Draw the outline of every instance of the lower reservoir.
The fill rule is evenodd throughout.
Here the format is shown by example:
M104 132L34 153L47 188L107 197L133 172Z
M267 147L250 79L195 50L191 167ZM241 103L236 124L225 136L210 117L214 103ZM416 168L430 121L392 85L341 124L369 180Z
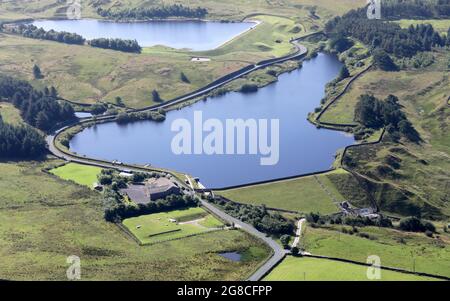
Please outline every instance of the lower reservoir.
M253 93L242 93L234 92L199 102L179 110L168 112L166 120L160 123L149 121L135 122L123 125L112 122L85 129L71 140L70 145L71 151L97 159L117 160L128 163L150 164L156 167L161 167L188 173L199 178L202 184L209 188L216 188L249 183L308 173L328 169L334 160L334 156L337 150L354 143L353 137L340 132L317 128L307 120L307 114L316 108L324 96L325 85L337 76L342 65L334 55L322 53L316 57L303 63L302 68L280 76L278 81ZM204 122L209 119L218 120L226 128L227 119L255 120L258 125L260 120L267 120L269 126L267 134L271 133L271 120L278 120L279 126L278 161L273 165L261 165L261 158L267 157L258 150L256 154L248 153L248 146L245 154L207 154L204 149L199 155L194 153L195 128L194 117L200 113ZM171 131L172 125L179 124L181 119L185 123L189 123L192 129L192 154L178 154L172 147L172 141L178 132ZM259 126L259 139L264 128ZM209 132L203 132L203 138L207 137ZM273 137L267 136L269 144ZM224 137L224 151L227 142ZM277 151L272 147L273 154Z

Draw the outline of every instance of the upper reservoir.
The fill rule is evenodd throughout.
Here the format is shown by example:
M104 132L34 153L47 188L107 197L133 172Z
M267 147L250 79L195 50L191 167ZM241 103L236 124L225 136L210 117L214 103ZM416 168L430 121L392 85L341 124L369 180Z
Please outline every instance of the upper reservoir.
M189 173L199 178L206 187L213 188L241 184L290 176L328 169L333 162L335 153L338 149L354 143L353 138L340 132L317 128L306 120L307 114L316 108L323 97L326 83L336 77L342 65L334 55L320 54L315 58L305 62L302 68L280 76L279 81L250 94L234 92L199 102L179 110L168 112L166 120L160 123L145 121L122 125L112 122L85 129L71 140L70 149L75 152L95 158L114 160L130 163L151 164L155 166ZM279 119L279 164L266 166L260 165L260 155L177 155L172 152L171 143L176 133L171 131L172 121L182 118L189 120L193 126L194 111L202 111L203 120L212 118L219 119L225 124L226 119Z
M227 23L223 22L189 21L160 21L138 22L113 22L88 19L81 19L79 20L37 20L32 23L36 26L41 27L47 31L52 29L56 31L64 31L78 34L87 39L102 38L107 38L136 39L140 46L144 47L148 47L156 45L162 45L178 49L187 48L196 51L213 49L218 47L229 40L254 27L257 23L249 22Z

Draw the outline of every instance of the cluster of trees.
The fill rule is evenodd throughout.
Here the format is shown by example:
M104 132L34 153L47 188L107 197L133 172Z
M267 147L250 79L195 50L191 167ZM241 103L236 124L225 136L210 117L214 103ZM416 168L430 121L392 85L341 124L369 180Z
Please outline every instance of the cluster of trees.
M46 144L43 136L36 130L28 126L23 125L15 126L5 123L0 114L0 158L35 158L40 156L46 152Z
M399 134L414 142L420 141L420 136L406 116L401 110L401 107L396 96L390 94L383 102L372 95L365 94L360 96L355 108L355 120L365 127L375 129L386 127L387 131L395 138Z
M140 53L142 50L141 46L140 46L136 40L127 40L116 38L96 38L98 39L93 39L87 42L90 46L99 48L110 49L126 52Z
M341 17L339 16L331 20L326 24L325 29L326 34L331 37L332 45L336 50L345 50L351 47L351 43L346 38L352 37L361 41L373 49L379 48L390 54L400 57L411 57L419 52L431 50L434 47L442 47L446 45L450 45L450 38L440 34L429 24L412 25L406 29L402 29L398 24L391 22L386 22L379 20L369 20L365 14L365 10L353 10Z
M18 26L12 27L11 32L14 33L20 34L25 37L37 39L42 39L55 41L70 44L75 44L82 45L85 43L85 39L82 36L75 33L71 33L63 31L59 32L54 30L45 31L43 28L39 28L34 25L30 24L19 24Z
M292 221L288 220L278 213L270 213L264 205L260 206L247 205L230 202L218 198L210 200L219 205L230 215L245 222L250 224L260 231L265 233L277 235L292 234L295 227Z
M128 179L129 178L120 177L119 172L109 169L103 169L99 175L97 177L99 184L104 185L110 185L112 190L115 191L127 187Z
M401 219L399 224L399 228L404 231L415 232L424 232L429 231L433 233L437 231L434 225L430 222L424 221L416 217L407 217L402 219Z
M99 115L104 113L108 110L108 106L106 104L97 102L98 103L95 103L91 106L90 111L93 115Z
M35 90L28 82L16 79L8 76L0 75L0 98L3 98L14 104L15 107L20 110L21 116L28 124L42 130L47 131L57 124L65 121L75 119L75 115L72 106L67 103L60 103L57 99L57 92L55 88L46 88L42 91Z
M148 214L163 212L198 206L198 199L192 196L186 195L172 195L168 196L164 199L161 199L144 204L132 205L123 203L120 195L112 189L107 188L104 193L104 219L110 222L119 222L124 219L138 216Z
M98 181L101 185L106 185L111 186L112 190L116 191L122 188L126 188L128 182L139 183L150 177L158 178L162 175L155 172L147 173L137 172L133 172L133 177L122 177L119 172L111 169L103 169L97 177Z
M425 19L446 18L450 17L450 0L427 0L413 1L391 0L383 0L381 8L381 15L385 18L392 19L396 20L405 18L406 19Z
M165 111L161 110L157 111L143 112L134 112L130 113L122 112L124 113L119 113L116 118L116 122L120 124L124 124L135 121L150 120L160 122L165 120Z
M258 90L258 86L255 84L249 83L245 83L247 84L243 84L240 89L240 92L245 93L252 93L257 91Z
M401 68L424 68L428 66L429 66L435 62L435 58L433 54L429 52L421 52L423 53L419 53L413 57L400 59L397 64Z
M367 217L355 216L347 216L343 217L340 215L328 216L322 215L319 213L310 213L306 215L306 219L309 223L319 225L334 224L339 225L339 224L351 226L356 227L372 226L385 227L394 227L390 219L381 215L380 215L375 219L371 219Z
M86 39L75 33L71 33L63 31L59 32L54 30L45 31L43 28L39 28L31 24L20 24L13 27L8 27L9 32L22 35L22 36L30 38L48 40L70 44L85 45ZM110 39L106 38L91 39L87 42L90 46L99 48L110 49L127 52L140 53L142 49L136 40L132 40L113 38Z
M163 19L173 17L196 18L204 18L208 13L207 9L199 7L193 8L188 7L178 4L174 4L172 5L165 5L161 7L157 7L145 8L144 7L128 9L113 10L109 9L105 10L101 8L97 8L97 13L101 16L105 18L111 18L120 20L124 19L129 20L138 20L159 19Z
M373 52L373 61L375 66L380 69L386 71L396 71L398 70L398 66L396 65L392 59L384 50L380 49L375 49Z

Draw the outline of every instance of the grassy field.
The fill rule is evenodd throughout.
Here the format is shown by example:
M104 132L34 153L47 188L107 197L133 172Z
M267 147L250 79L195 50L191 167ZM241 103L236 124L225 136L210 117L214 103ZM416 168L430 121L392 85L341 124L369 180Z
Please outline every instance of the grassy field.
M327 191L338 201L345 200L334 185L327 176L334 174L345 173L342 169L325 174L319 175L317 177L311 176L290 180L251 186L229 190L215 191L218 194L237 202L257 205L264 204L269 207L296 211L308 213L311 212L319 212L323 214L328 214L337 212L338 208L331 197L322 187L319 182L326 187Z
M15 106L7 102L0 102L0 115L1 115L4 122L7 123L13 124L15 125L23 123L23 121L20 115L20 111L14 107Z
M183 210L178 210L141 216L133 218L125 219L123 222L124 226L143 244L150 244L157 243L169 240L176 239L208 232L222 226L222 223L210 215L203 208L190 208ZM171 222L170 219L176 220L176 222Z
M354 109L360 95L370 92L374 93L376 97L384 98L390 94L394 94L400 98L405 98L424 89L435 82L441 80L443 76L442 71L414 71L386 72L377 70L371 71L361 76L357 81L353 83L347 93L332 105L328 109L321 117L321 122L344 123L354 123Z
M0 34L1 43L0 56L2 63L0 67L1 72L29 80L37 87L55 86L62 97L82 103L92 103L100 100L109 102L113 102L116 96L120 96L128 107L142 107L154 104L151 94L151 90L157 90L163 100L168 100L195 90L224 75L257 61L287 54L293 50L289 41L292 28L300 25L290 19L270 16L257 16L263 23L241 37L216 50L199 53L192 53L159 46L144 49L142 54L133 54L84 46L69 45L55 42L30 39L12 35ZM35 63L40 67L44 75L43 79L33 80L32 68ZM191 62L191 56L207 56L212 60L208 62ZM189 83L183 82L180 77L181 71L188 77Z
M55 175L63 179L67 180L71 180L81 185L84 185L90 188L93 188L93 184L97 182L97 175L101 173L102 168L98 167L74 163L69 163L65 165L51 170L50 172Z
M37 88L51 85L55 86L62 97L82 103L92 103L100 100L112 102L116 96L121 96L125 104L130 107L141 107L154 104L150 92L155 89L159 91L162 99L167 100L194 90L225 74L232 72L248 64L245 62L216 59L206 63L196 63L190 62L190 54L159 47L151 48L141 55L101 49L96 49L91 47L70 45L54 42L23 38L18 36L0 34L0 40L2 44L0 51L0 57L3 63L0 67L0 72L30 80ZM32 73L33 64L39 65L45 77L39 80L33 80ZM181 82L180 75L183 71L189 79L190 83Z
M290 15L304 13L306 9L313 7L317 7L317 14L323 17L327 17L333 14L341 14L351 9L362 5L360 1L350 0L342 0L338 2L334 2L330 0L296 0L285 2L258 0L232 0L228 1L210 0L192 0L188 1L180 0L161 0L148 2L143 0L120 0L112 2L110 1L99 2L95 2L96 6L91 3L82 4L82 18L97 18L96 9L99 6L106 9L113 6L117 6L138 7L145 4L146 7L153 6L158 6L177 3L187 6L196 7L203 7L208 9L208 18L215 19L239 20L250 14L257 12L269 14ZM47 18L57 16L64 16L66 4L65 2L57 3L51 0L17 0L15 1L5 1L0 4L0 19L7 20L19 19L32 17L39 18Z
M308 225L305 232L299 244L309 252L315 255L321 255L347 259L362 262L366 262L368 255L376 255L380 257L382 266L396 267L412 271L415 264L415 271L450 277L450 238L448 234L444 233L438 234L439 238L430 238L421 233L410 233L389 229L373 227L369 227L359 228L359 233L365 233L369 235L370 239L361 237L356 234L352 235L339 232L343 226L335 226L329 229L317 228L313 228Z
M52 85L56 87L62 97L82 103L92 103L99 101L113 102L116 96L120 96L128 107L137 108L152 105L151 91L156 88L163 100L168 100L199 88L224 75L257 61L284 55L293 50L288 39L318 30L331 15L342 13L353 7L361 5L352 0L340 1L338 5L330 0L297 0L289 3L267 2L262 0L242 1L235 0L225 2L216 0L198 1L180 2L185 5L206 7L209 11L208 19L241 20L247 17L264 22L240 37L229 42L217 49L198 53L178 50L160 46L145 48L141 55L126 53L83 46L67 45L49 41L41 41L3 34L0 34L0 41L2 45L0 49L0 71L32 81L35 86L40 87ZM0 3L0 19L39 18L53 17L58 10L66 5L47 0L33 1L26 0L26 5L20 1ZM82 11L83 17L98 18L95 7L89 4L85 4ZM33 81L32 68L35 63L40 67L44 75L43 79ZM114 6L124 3L129 7L142 5L142 0L115 1ZM200 63L190 62L191 56L208 56L212 61ZM311 17L309 11L314 6L319 17ZM189 84L180 80L181 71L188 77ZM159 1L154 5L160 5L169 1ZM105 2L102 7L106 8L111 5Z
M355 170L373 179L372 193L379 203L381 210L391 213L405 215L411 215L421 212L425 217L442 219L450 216L450 204L448 200L449 188L448 183L450 163L450 141L448 126L450 119L448 100L449 72L450 52L443 50L436 50L432 52L435 62L428 67L417 69L411 68L397 72L385 72L378 70L370 71L354 82L349 91L322 115L321 121L349 123L353 121L354 108L359 96L364 93L370 93L382 99L389 94L394 94L399 97L402 109L418 131L423 141L419 144L411 143L404 141L401 145L386 142L376 146L368 146L352 149L348 154L357 164ZM400 162L400 166L393 168L388 163L393 158Z
M305 257L303 258L288 256L267 276L263 279L267 281L353 281L374 281L367 278L367 267L359 265L324 259L310 258ZM435 280L434 278L424 277L386 270L381 270L381 281L431 281Z
M79 186L42 172L42 168L58 165L63 162L51 160L39 163L0 163L0 190L2 195L0 199L0 247L0 279L29 280L66 280L67 256L74 255L81 257L81 278L86 280L245 280L269 254L269 250L259 241L240 231L221 231L145 247L138 245L115 225L104 221L103 216L103 207L100 195L83 186ZM224 251L236 251L253 254L255 249L259 251L258 256L249 257L249 261L231 262L217 254Z
M411 25L426 24L431 24L435 30L436 30L440 33L443 33L447 34L447 32L450 26L450 19L438 20L417 20L404 19L397 21L393 21L399 24L402 28L407 28Z

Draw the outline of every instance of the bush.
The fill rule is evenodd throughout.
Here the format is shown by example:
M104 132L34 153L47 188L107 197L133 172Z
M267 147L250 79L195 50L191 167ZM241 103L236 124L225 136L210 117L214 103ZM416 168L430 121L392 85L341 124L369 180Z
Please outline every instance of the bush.
M152 98L154 102L162 102L162 100L160 96L158 91L154 90L152 92Z
M374 65L378 67L380 69L384 71L396 71L399 69L398 68L395 64L391 58L385 51L381 50L376 50L373 55Z
M425 231L435 232L435 227L432 223L428 222L425 222L420 219L416 217L407 217L402 219L401 220L399 226L400 229L404 231L415 232L427 232Z
M252 225L257 229L262 232L275 235L292 234L295 227L293 222L287 219L278 213L272 213L268 211L264 205L258 206L240 204L232 202L226 202L223 208L226 212L232 216ZM221 197L211 201L217 204L221 201Z
M282 235L280 238L280 240L282 244L285 249L289 246L290 236L285 234L286 235Z
M300 252L299 248L297 247L293 247L291 251L293 256L298 256Z
M184 72L181 72L180 74L180 78L182 82L186 83L190 83L190 81L186 75L185 76Z
M240 91L244 93L249 93L256 92L258 90L258 86L255 84L245 84L241 87Z

